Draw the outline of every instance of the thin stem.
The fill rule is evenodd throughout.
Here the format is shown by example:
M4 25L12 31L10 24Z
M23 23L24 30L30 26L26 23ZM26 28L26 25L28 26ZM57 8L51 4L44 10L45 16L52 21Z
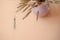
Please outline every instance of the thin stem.
M20 5L16 8L19 8L23 6L24 4L22 5Z
M23 21L31 12L31 10L25 15L27 16L23 17Z
M15 11L18 12L23 9L26 5L22 5L21 9L20 7L19 10Z
M29 8L30 6L29 4L23 11L23 12Z
M38 21L39 11L38 11L36 19L36 21Z
M16 18L14 16L14 30L16 27Z

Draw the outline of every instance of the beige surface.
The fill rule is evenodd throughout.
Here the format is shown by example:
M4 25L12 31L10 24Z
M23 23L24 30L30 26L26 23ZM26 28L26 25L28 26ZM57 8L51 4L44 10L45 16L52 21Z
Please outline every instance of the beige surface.
M59 29L60 31L60 5L52 4L50 5L51 9L51 14L48 15L50 16L43 18L38 18L40 19L36 22L35 18L36 20L36 15L33 13L32 13L23 21L22 19L25 15L26 13L19 12L16 17L17 19L16 23L17 21L17 25L15 26L17 26L15 30L14 31L13 24L13 17L15 13L16 9L17 3L18 0L0 0L0 40L59 40L59 35L60 37L59 31L60 33Z

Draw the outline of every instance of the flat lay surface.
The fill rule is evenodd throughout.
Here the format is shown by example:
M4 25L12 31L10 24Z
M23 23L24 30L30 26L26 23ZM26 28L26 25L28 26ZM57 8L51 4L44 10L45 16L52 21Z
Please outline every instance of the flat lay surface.
M50 6L50 11L48 15L45 17L39 17L37 22L36 20L36 14L32 12L31 11L30 15L24 20L21 19L26 15L27 11L28 13L27 9L24 13L21 11L20 10L17 14L16 9L17 11L16 6L17 8L18 4L17 2L20 0L0 0L0 6L1 4L0 9L0 40L60 40L59 35L60 37L60 4L53 4L51 2L49 8ZM16 15L16 29L14 29L13 23L14 24L13 20L15 13Z

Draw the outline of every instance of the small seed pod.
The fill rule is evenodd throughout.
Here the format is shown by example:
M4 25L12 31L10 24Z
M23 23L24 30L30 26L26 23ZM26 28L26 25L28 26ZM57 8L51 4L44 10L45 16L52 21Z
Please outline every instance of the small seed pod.
M40 17L41 16L42 17L47 15L49 10L48 6L46 5L43 5L35 7L32 9L32 12L37 14L38 12Z

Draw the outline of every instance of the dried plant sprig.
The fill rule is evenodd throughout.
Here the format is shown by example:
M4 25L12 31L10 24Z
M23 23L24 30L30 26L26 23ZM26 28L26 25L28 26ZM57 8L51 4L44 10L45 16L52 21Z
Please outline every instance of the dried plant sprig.
M31 9L35 7L36 7L42 3L41 1L43 1L41 0L21 0L21 3L18 4L20 5L16 8L18 9L17 12L21 11L23 8L24 10L23 11L24 12L30 7L31 7L28 11L28 13L23 17L23 21L31 12ZM14 16L14 28L16 28L16 18ZM36 20L38 20L39 11L37 14ZM43 0L44 1L46 0ZM26 6L27 6L27 7L26 8ZM25 9L24 9L24 8L25 8Z
M23 21L31 13L31 10L32 8L36 7L42 3L42 1L45 2L45 0L21 0L21 2L19 3L19 6L17 8L18 9L17 12L21 11L23 8L25 8L23 11L24 12L31 6L31 8L28 10L28 13L23 17ZM57 0L52 0L50 1L50 0L47 0L47 4L49 8L49 3L56 3L56 4L60 4L60 1L57 1ZM16 19L14 15L14 30L16 28ZM38 20L39 12L37 14L36 20ZM26 6L27 6L27 7ZM26 8L25 7L26 7Z

